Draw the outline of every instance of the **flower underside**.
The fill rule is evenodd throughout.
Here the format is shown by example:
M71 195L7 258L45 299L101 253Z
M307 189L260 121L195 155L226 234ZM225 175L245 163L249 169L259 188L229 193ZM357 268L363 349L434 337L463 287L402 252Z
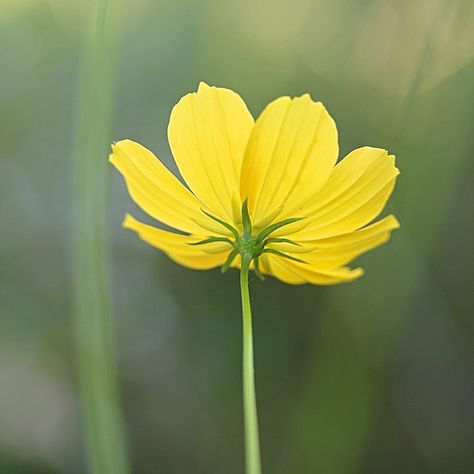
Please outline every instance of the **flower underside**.
M242 223L242 233L232 225L221 219L203 210L201 211L208 217L220 224L232 233L233 239L221 236L212 236L197 242L190 243L190 245L204 245L219 242L225 242L230 244L232 249L229 254L221 269L224 274L230 267L237 256L240 255L245 265L249 265L253 261L255 274L263 281L264 278L259 268L259 257L265 253L270 253L291 260L303 263L307 263L304 260L300 259L274 248L270 248L268 245L274 243L286 243L300 247L300 244L288 238L276 237L271 237L272 233L285 226L301 220L299 217L285 219L272 224L255 233L248 209L248 202L246 198L242 205L241 211Z
M395 157L382 148L368 147L357 148L339 160L338 134L336 124L322 103L313 101L308 94L293 98L285 96L274 100L254 119L241 97L233 91L201 83L197 91L186 95L174 106L169 119L168 136L171 152L184 183L177 179L150 150L131 140L121 140L113 144L109 159L123 175L132 199L152 218L168 227L170 231L142 222L127 214L123 226L137 233L142 240L159 249L180 265L201 270L219 267L225 272L229 267L254 269L258 276L270 275L288 283L330 285L354 280L364 274L362 269L347 266L357 257L387 241L392 231L400 226L392 214L377 220L393 190L399 171L395 165Z

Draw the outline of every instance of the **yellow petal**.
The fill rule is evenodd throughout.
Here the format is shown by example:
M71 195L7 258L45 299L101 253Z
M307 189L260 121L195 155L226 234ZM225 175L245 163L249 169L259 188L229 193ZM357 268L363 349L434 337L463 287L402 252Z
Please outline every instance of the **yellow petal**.
M228 221L234 222L236 211L240 212L240 203L235 203L239 196L239 177L244 152L254 121L243 100L235 93L227 89L211 87L201 82L197 92L184 96L172 110L168 131L168 137L173 155L182 176L195 195L216 215Z
M391 215L379 221L360 230L335 237L307 242L304 243L314 245L314 249L310 252L299 257L311 264L313 268L324 269L329 269L339 267L348 263L360 255L388 241L392 230L399 228L399 224L397 219Z
M265 254L260 257L261 273L268 275L271 275L277 278L286 283L293 284L303 284L307 282L301 277L295 274L283 266L278 266L278 264L275 265L275 261L277 257L275 257Z
M127 214L122 225L126 228L135 231L141 239L153 246L165 252L171 259L184 266L194 269L208 269L220 266L224 263L229 252L212 253L208 253L203 250L203 246L196 246L190 245L190 242L196 241L202 239L191 236L177 234L160 229L140 222L131 216Z
M266 272L289 284L297 284L308 283L320 285L330 285L352 281L363 275L363 270L359 268L353 270L343 267L331 270L318 269L307 263L294 262L272 254L265 254L265 268Z
M306 206L303 211L307 225L302 229L298 229L293 232L290 228L288 230L297 241L305 240L311 240L343 234L356 230L373 220L383 209L394 187L399 171L395 166L393 156L387 154L386 150L364 147L352 152L336 166L328 181L313 199Z
M319 239L312 241L306 241L305 244L310 244L322 250L329 250L358 244L372 238L399 228L401 226L395 216L390 215L378 221L359 230L345 234L327 238Z
M338 145L336 125L324 107L320 102L313 102L308 94L296 98L282 97L269 104L258 118L251 135L242 166L241 183L241 197L249 199L249 208L253 221L257 223L282 206L281 218L293 216L303 204L318 191L328 178L337 159Z
M112 146L113 153L108 158L124 177L130 194L135 202L152 217L174 228L190 233L199 233L204 231L196 222L203 222L207 219L201 211L202 203L184 186L175 177L156 157L153 153L141 145L130 140L123 140Z

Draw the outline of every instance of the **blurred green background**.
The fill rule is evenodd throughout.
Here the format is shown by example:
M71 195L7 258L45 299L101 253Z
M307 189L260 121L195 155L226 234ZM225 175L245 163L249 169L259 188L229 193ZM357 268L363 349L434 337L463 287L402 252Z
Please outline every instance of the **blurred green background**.
M396 214L402 225L388 244L359 259L367 274L355 283L335 287L289 286L273 279L251 280L256 344L256 371L264 472L275 474L423 473L473 473L473 377L472 324L474 213L472 182L474 171L474 10L473 1L418 0L166 1L122 0L113 115L113 139L132 138L148 146L175 172L165 135L171 107L201 80L238 91L256 116L275 96L307 93L324 102L338 125L342 155L361 145L384 147L396 154L402 174L386 212ZM72 321L73 160L79 100L78 93L86 33L95 1L39 0L2 0L0 7L0 240L0 473L86 473ZM119 226L125 211L144 217L131 201L120 176L110 167L109 209L106 223L110 239L111 292L117 331L120 380L133 473L235 474L243 472L241 389L241 320L237 272L193 271L181 267Z

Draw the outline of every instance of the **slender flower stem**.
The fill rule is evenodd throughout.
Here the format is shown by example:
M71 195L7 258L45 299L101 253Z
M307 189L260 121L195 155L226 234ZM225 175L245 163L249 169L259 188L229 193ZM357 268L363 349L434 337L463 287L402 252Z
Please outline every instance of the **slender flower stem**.
M240 277L243 323L243 397L244 419L245 444L246 458L246 474L261 474L260 446L259 439L258 422L255 389L253 343L252 320L248 283L250 258L243 254Z
M113 66L116 48L112 16L116 11L117 0L96 0L97 12L91 30L82 71L75 165L74 277L75 289L75 327L77 344L77 357L79 366L84 437L88 459L88 471L92 474L129 474L125 437L119 400L114 353L114 334L108 295L108 271L106 230L107 174L106 159L110 135L112 100Z

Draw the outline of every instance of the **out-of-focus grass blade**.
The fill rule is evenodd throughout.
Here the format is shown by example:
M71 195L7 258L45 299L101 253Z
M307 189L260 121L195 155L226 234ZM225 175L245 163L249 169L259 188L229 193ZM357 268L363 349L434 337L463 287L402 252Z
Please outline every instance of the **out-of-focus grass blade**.
M116 1L98 0L96 6L95 19L92 23L82 71L77 137L77 146L75 154L75 196L76 208L74 232L75 274L75 309L77 344L83 407L83 424L90 471L96 474L125 474L129 472L125 439L119 400L114 355L114 333L108 294L108 264L106 238L107 155L110 138L114 60L116 53L116 35L113 16L117 9Z

